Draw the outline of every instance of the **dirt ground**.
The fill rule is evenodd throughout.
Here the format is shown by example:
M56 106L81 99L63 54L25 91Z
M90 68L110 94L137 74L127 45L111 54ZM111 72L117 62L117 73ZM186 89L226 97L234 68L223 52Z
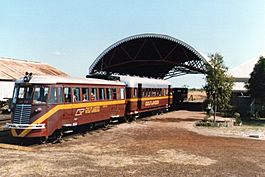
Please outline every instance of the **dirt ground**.
M4 148L0 149L0 176L151 176L240 176L265 176L265 141L247 138L247 136L242 136L236 132L243 131L236 128L212 128L194 127L194 122L204 117L204 114L200 112L174 111L166 114L146 118L130 123L117 124L106 130L100 129L91 131L84 136L78 135L69 137L65 137L63 143L41 145L30 147L25 147L20 150L13 150ZM264 127L256 131L265 131ZM222 136L235 136L233 137L220 137Z
M202 102L206 99L207 95L206 97L206 92L204 91L193 90L189 90L188 93L188 101L198 101Z

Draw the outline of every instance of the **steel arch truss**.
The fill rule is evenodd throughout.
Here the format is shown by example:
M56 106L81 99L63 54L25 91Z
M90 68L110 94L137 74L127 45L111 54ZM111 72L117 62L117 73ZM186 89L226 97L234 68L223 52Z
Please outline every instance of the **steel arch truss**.
M90 68L90 74L101 72L125 74L134 75L157 78L162 78L166 79L177 76L187 74L206 73L206 66L208 63L206 59L202 54L186 43L177 39L173 38L169 36L156 34L143 34L126 38L114 44L105 50L93 63Z

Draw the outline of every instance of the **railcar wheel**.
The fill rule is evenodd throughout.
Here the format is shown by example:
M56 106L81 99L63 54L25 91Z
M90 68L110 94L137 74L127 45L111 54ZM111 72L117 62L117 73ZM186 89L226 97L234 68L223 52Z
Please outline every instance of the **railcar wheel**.
M132 117L132 121L136 121L137 119L137 115L133 115Z
M124 122L128 123L129 122L131 121L131 117L129 116L124 116Z
M48 136L43 136L45 137L40 137L40 143L42 144L46 144L48 140Z
M63 134L63 130L59 130L55 132L53 136L54 141L51 143L61 143Z
M109 126L110 121L108 120L106 121L104 121L103 127L106 128Z

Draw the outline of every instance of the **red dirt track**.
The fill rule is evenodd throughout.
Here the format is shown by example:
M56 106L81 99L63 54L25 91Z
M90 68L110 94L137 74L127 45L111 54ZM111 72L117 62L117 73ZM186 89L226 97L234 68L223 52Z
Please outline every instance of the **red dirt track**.
M79 135L69 138L66 137L62 143L34 146L34 151L23 151L4 149L0 149L0 176L153 176L241 176L265 176L265 141L261 140L207 136L190 131L190 129L195 129L199 132L198 128L192 126L196 120L201 119L205 116L199 112L177 111L165 114L142 119L135 122L115 125L107 130L95 130L90 132L84 136Z

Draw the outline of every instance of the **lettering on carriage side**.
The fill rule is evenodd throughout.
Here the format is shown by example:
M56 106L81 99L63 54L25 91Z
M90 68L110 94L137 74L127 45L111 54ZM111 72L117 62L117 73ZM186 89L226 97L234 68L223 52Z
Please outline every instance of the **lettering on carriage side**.
M81 109L77 109L75 115L76 116L80 116L85 112L85 108L79 108Z
M100 106L97 106L93 107L86 107L85 113L87 114L91 113L95 113L100 112Z
M145 106L149 106L158 105L159 104L159 100L156 100L152 101L147 101L145 102Z
M100 112L100 106L94 106L96 107L91 107L81 108L76 110L75 116L82 116L83 114L87 114Z

